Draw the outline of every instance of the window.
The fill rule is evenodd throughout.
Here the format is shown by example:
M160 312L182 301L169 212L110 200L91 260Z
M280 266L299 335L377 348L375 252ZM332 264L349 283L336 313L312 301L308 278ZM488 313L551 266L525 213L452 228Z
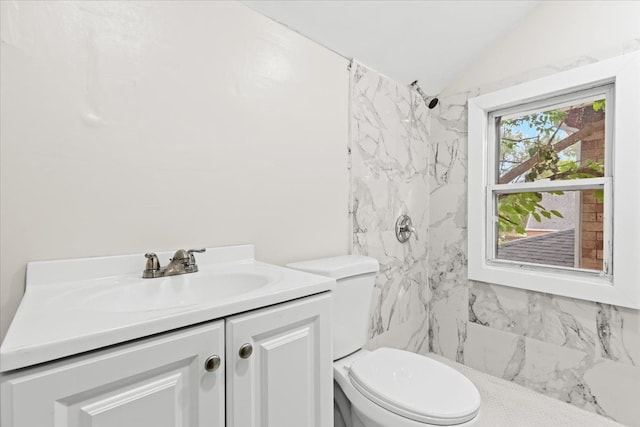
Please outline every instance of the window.
M640 168L640 54L636 53L576 69L474 98L469 101L469 279L476 280L636 308L640 308L640 196L638 172Z
M604 276L612 275L611 194L612 167L609 163L611 158L611 119L613 115L613 84L598 87L489 113L488 152L496 155L495 160L488 170L497 172L488 177L487 191L493 222L487 250L488 260L495 262L510 262L560 268L578 273L598 273Z

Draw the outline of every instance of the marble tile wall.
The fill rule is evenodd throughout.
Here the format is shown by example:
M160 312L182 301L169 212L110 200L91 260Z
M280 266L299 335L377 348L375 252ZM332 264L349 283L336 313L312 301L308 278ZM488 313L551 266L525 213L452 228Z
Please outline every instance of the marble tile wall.
M467 194L467 128L466 101L470 97L560 71L640 48L639 42L626 45L621 51L599 57L583 57L547 68L535 70L521 76L465 92L441 96L440 105L433 111L428 144L429 205L428 247L429 303L426 309L428 316L428 350L487 373L512 381L631 426L640 426L640 311L467 280L467 216L474 214L466 212Z
M428 308L427 244L428 220L427 213L428 185L427 142L429 119L428 111L421 98L414 96L407 86L396 82L354 61L350 71L350 150L351 194L350 207L353 229L353 253L371 256L380 261L380 272L377 277L370 313L370 348L385 346L407 349L416 352L427 352ZM396 239L394 230L396 219L401 213L410 215L420 240L412 238L404 245Z

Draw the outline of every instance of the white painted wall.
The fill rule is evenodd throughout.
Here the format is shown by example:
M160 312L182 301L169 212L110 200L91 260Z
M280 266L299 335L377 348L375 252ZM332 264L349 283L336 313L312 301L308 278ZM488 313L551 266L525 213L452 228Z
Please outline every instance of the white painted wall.
M533 70L551 64L558 64L584 55L597 56L600 51L607 54L614 48L618 49L617 54L622 54L624 49L621 43L640 38L640 1L548 1L542 3L514 30L492 46L482 57L469 67L445 89L444 94L454 93L495 82L500 82L508 77L530 72L529 80L558 70Z
M255 242L258 259L279 263L348 252L347 100L348 94L348 61L236 2L1 2L1 176L0 201L1 337L5 333L23 293L25 263L30 260L65 258Z

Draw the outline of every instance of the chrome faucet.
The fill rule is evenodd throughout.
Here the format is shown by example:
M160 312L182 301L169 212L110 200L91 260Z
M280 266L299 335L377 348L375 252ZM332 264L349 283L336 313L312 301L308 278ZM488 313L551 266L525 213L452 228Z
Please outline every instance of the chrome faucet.
M189 249L191 250L178 249L166 267L162 268L156 254L154 253L148 253L144 255L147 259L145 269L142 276L144 278L153 278L192 273L199 271L196 263L194 253L203 253L207 249Z

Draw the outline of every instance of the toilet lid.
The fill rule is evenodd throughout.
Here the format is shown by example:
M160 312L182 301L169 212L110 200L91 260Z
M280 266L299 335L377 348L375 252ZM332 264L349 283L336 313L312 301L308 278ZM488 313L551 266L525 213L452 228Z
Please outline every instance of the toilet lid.
M448 366L427 357L401 350L386 348L380 348L353 362L350 368L350 379L355 388L372 401L390 411L415 421L440 425L450 425L461 424L474 418L478 413L481 401L479 392L471 381L459 372Z

